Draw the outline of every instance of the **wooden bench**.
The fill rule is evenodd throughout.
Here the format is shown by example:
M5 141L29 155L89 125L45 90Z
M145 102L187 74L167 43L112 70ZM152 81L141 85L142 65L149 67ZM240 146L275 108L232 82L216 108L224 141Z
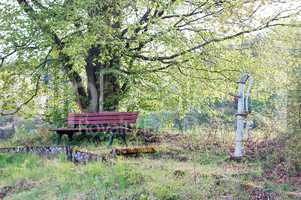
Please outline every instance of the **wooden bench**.
M71 141L74 134L77 133L101 132L110 132L112 133L109 145L112 145L114 138L116 134L120 135L126 145L126 132L132 131L133 126L136 122L138 116L138 112L101 112L97 113L68 113L67 123L68 127L66 128L61 128L51 129L51 131L55 131L59 136L58 142L60 142L62 135L66 134Z

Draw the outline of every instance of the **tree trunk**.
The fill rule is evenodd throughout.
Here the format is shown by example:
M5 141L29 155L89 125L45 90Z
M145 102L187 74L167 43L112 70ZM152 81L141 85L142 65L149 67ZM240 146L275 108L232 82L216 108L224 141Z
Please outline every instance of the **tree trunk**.
M66 73L68 77L71 82L76 98L76 102L81 112L86 112L87 108L87 96L83 83L81 76L76 72L72 70L72 65L68 63L70 58L62 53L60 55L60 59L64 60L63 69L64 73Z
M104 106L103 108L104 96L104 78L103 74L99 74L99 96L98 103L99 107L98 109L99 111L103 111L104 109L103 110Z
M87 93L82 92L83 87L79 87L81 92L78 92L78 84L72 84L77 88L76 93L77 99L79 99L78 104L82 112L91 112L112 111L117 111L119 103L120 95L121 89L120 91L120 86L118 80L118 75L111 73L107 73L101 74L101 69L112 69L112 64L105 66L99 63L93 64L93 58L96 54L93 57L91 53L90 56L86 60L86 65L85 67L87 79Z
M114 55L114 52L112 52L113 55L111 60L106 63L99 63L99 57L101 53L101 47L96 45L90 48L87 55L85 69L87 80L87 85L86 91L83 86L81 77L75 72L73 73L69 73L69 77L75 90L75 94L77 98L77 102L81 112L89 112L112 111L117 111L120 98L121 94L120 95L121 91L118 79L118 75L112 72L109 72L110 69L117 69L120 65L119 61L119 57Z
M92 82L88 82L87 86L88 96L84 95L84 93L79 93L76 89L76 94L78 101L78 105L80 108L81 112L91 112L112 111L116 111L118 110L120 91L120 87L118 81L118 77L114 74L107 74L103 75L103 81L100 75L99 78L97 82L95 82L99 84L104 83L101 85L97 85ZM91 80L91 77L87 77L87 80ZM83 102L87 102L88 103L83 103Z
M88 54L86 61L86 65L85 67L87 79L87 88L88 100L88 104L87 111L90 112L98 112L99 106L99 89L100 87L97 81L97 73L96 75L97 68L101 67L102 66L98 63L94 64L93 61L96 59L100 52L100 49L97 47L93 47L89 49Z
M121 91L119 82L118 78L119 78L117 74L113 72L107 72L111 69L118 69L120 65L120 59L118 56L114 55L114 52L110 52L112 53L112 57L110 61L105 65L104 66L103 64L101 69L104 69L103 73L98 73L98 81L101 85L102 82L102 86L99 87L99 99L98 97L100 107L102 107L102 111L116 111L118 110L119 100L120 102Z
M105 74L103 77L103 84L104 88L103 93L103 110L106 111L117 111L118 109L119 102L120 88L117 76L114 74Z

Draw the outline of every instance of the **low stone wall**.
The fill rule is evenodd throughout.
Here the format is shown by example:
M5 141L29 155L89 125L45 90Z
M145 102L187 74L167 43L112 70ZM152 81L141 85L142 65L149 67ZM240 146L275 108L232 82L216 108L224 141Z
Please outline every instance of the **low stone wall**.
M38 146L33 147L23 146L21 147L14 147L0 148L0 153L32 153L40 155L40 156L51 157L55 156L59 154L66 154L67 159L75 163L86 163L90 161L103 161L107 160L108 155L102 155L96 154L89 152L85 152L80 150L76 147L66 146Z
M6 128L0 127L0 139L7 139L12 137L13 136L15 132L14 128Z
M33 153L45 157L53 157L59 154L66 154L67 159L72 162L77 163L84 164L91 161L107 161L112 158L118 155L129 156L134 154L151 153L155 153L156 151L154 147L147 146L143 147L116 148L112 149L109 153L97 154L90 152L82 150L75 146L22 146L18 147L12 147L0 148L0 153Z

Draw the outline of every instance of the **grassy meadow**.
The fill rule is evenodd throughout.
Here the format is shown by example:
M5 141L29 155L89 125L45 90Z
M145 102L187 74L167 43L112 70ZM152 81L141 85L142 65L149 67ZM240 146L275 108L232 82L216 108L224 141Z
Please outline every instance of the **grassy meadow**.
M263 151L259 154L252 154L253 158L246 157L240 162L229 160L229 153L233 145L233 134L218 131L212 132L204 130L202 135L191 132L183 134L167 133L153 134L159 138L156 143L147 143L140 137L129 137L130 146L147 145L155 146L157 152L153 154L142 154L131 156L118 156L105 162L95 161L84 164L73 163L67 160L64 153L51 158L42 157L34 154L14 154L4 153L0 154L0 194L5 199L87 199L134 199L145 200L158 199L163 200L194 199L295 199L289 192L298 192L298 185L287 182L280 182L278 177L266 177L267 168L273 168L278 162L279 155L274 151ZM109 153L111 149L106 146L107 140L100 144L96 144L87 140L77 144L82 149L96 153ZM38 145L42 141L51 145L55 140L55 136L42 134L38 134L33 138L28 138L28 143ZM17 144L18 133L11 140L1 143L1 147ZM112 147L120 147L122 145L117 138ZM254 132L254 137L260 138L261 132Z

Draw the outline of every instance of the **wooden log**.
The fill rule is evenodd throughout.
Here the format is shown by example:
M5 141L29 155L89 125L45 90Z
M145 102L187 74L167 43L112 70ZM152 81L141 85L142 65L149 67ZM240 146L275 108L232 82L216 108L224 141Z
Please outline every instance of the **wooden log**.
M126 155L142 153L154 153L156 152L155 148L150 146L145 146L147 147L137 147L121 148L116 148L112 149L111 153L117 155Z

